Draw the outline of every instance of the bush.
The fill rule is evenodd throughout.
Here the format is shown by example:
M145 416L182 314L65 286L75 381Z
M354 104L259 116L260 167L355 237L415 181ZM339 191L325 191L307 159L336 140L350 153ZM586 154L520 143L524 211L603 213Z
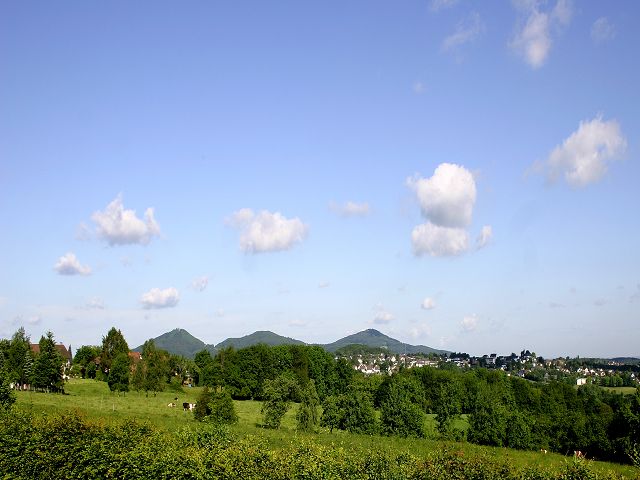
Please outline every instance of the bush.
M238 416L235 410L234 403L229 393L225 392L214 393L210 405L211 411L209 419L214 423L221 424L236 424L238 421Z

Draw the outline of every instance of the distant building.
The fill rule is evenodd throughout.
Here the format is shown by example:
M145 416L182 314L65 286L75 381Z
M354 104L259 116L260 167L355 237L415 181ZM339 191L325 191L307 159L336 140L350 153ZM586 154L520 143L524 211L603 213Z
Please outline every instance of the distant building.
M587 379L583 377L582 378L578 378L576 381L576 385L580 386L581 385L585 385L587 383Z
M62 357L67 365L67 366L71 364L72 359L72 355L71 346L67 349L66 345L60 344L56 344L55 347L58 352ZM30 346L30 350L35 354L40 354L40 348L39 344L35 344L31 343Z

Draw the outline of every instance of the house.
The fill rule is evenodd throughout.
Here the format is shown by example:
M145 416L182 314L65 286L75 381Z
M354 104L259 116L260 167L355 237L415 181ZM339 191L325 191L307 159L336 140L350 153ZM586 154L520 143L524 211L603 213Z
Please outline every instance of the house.
M585 385L587 383L587 379L583 377L582 378L578 378L576 381L576 385L580 386L581 385Z
M67 349L65 345L60 343L55 345L55 347L59 354L61 355L65 362L65 367L70 367L72 359L72 355L71 346ZM40 348L39 344L34 344L30 344L30 349L32 353L36 354L36 355L40 353Z

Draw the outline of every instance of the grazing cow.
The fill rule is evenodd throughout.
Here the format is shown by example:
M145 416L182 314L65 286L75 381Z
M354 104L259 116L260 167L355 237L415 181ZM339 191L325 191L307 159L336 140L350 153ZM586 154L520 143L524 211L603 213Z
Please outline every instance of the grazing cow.
M183 402L183 410L186 411L190 409L190 403L186 402Z
M541 453L547 454L547 450L545 449L541 449L541 451L540 449Z
M585 454L579 450L575 451L574 452L574 456L575 458L579 458L583 459L585 458Z
M172 408L176 407L176 403L172 402L167 405L167 406L171 408Z

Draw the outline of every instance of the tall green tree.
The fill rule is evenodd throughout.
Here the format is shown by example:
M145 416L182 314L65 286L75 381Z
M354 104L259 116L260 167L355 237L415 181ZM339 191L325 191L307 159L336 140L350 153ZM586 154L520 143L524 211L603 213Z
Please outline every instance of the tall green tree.
M397 378L389 384L387 394L381 403L381 426L383 433L390 435L424 437L424 432L425 414L418 404L412 402L410 398L406 387L406 383Z
M461 411L461 394L459 386L453 378L448 381L442 382L438 387L437 394L433 406L433 410L436 415L437 429L441 436L446 439L453 439L457 435L453 425L455 420L459 418Z
M102 346L100 355L101 367L104 373L108 373L111 367L113 361L117 355L122 353L128 355L129 351L129 347L122 333L113 326L102 340Z
M56 392L62 390L63 383L62 374L62 367L64 360L55 347L55 341L52 332L48 331L39 341L39 352L36 357L33 368L32 379L32 385L37 389Z
M120 353L113 359L107 380L107 382L111 391L120 392L129 392L130 370L130 360L128 354Z
M82 378L87 378L87 366L92 363L100 356L101 352L101 348L96 346L87 346L83 345L77 350L73 360L73 363L79 367Z
M11 338L10 345L7 351L5 361L5 368L9 382L21 384L26 384L30 383L30 376L26 374L24 369L26 356L31 355L30 350L30 339L23 327L20 327Z
M261 411L263 415L263 421L264 425L270 428L279 428L282 420L290 405L291 398L294 393L297 386L295 379L288 375L280 375L272 380L266 380L264 383L264 399Z
M302 390L301 395L301 400L296 415L297 429L303 431L312 432L316 429L319 419L318 409L319 405L319 400L314 381L310 380Z
M234 403L229 393L225 391L213 393L210 404L211 410L210 418L212 422L219 424L236 424L239 419L235 409Z

